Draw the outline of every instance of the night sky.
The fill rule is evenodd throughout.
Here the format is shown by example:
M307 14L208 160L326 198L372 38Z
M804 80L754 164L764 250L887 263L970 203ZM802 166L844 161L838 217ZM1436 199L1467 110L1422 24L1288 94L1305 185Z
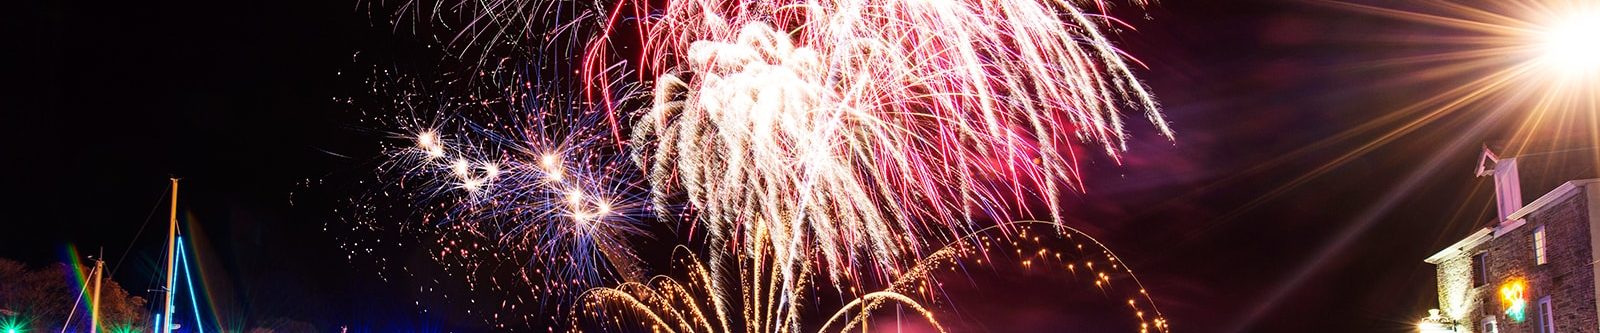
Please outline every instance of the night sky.
M382 159L377 142L391 139L340 99L363 96L371 65L422 62L439 56L429 42L390 26L364 2L332 1L205 2L189 1L86 3L47 1L6 5L0 24L4 86L0 91L0 142L4 142L5 197L0 203L0 256L39 265L60 261L68 242L86 253L102 247L117 268L114 278L138 295L158 268L168 176L182 177L182 205L203 248L213 252L214 280L249 308L225 309L263 320L281 317L325 326L407 320L469 332L485 328L446 311L418 312L416 286L403 281L382 282L339 249L340 209ZM1135 125L1130 150L1121 166L1099 157L1086 170L1087 192L1068 199L1071 223L1104 240L1138 272L1178 332L1405 332L1435 304L1432 267L1421 260L1493 218L1489 182L1472 174L1481 144L1502 144L1518 120L1517 110L1471 109L1447 115L1372 151L1320 170L1402 123L1381 117L1452 84L1447 78L1405 79L1406 67L1362 64L1424 50L1372 40L1378 35L1426 38L1427 28L1307 3L1281 1L1169 2L1141 10L1119 9L1117 14L1138 30L1121 32L1121 47L1149 67L1137 74L1152 86L1177 132L1176 142L1160 139L1148 125ZM1525 199L1530 201L1562 180L1595 177L1594 151L1584 128L1538 139L1554 152L1527 158ZM1496 111L1503 120L1478 133L1462 129Z

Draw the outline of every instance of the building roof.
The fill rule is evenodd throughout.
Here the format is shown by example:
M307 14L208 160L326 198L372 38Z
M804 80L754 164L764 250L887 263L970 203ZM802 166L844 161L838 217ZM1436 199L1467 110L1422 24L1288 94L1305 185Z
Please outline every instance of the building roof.
M1439 264L1445 259L1453 257L1457 255L1461 252L1474 247L1484 242L1492 237L1492 229L1487 227L1479 230L1459 241L1449 246L1437 253L1425 259L1424 261L1431 264Z
M1577 193L1579 189L1588 184L1600 182L1600 178L1593 178L1568 181L1520 208L1507 216L1508 223L1480 229L1470 235L1427 258L1423 261L1432 264L1439 264L1442 260L1455 256L1461 252L1476 246L1488 240L1501 235L1525 224L1523 218L1551 204L1559 201Z
M1520 219L1533 212L1537 211L1550 204L1558 201L1570 195L1577 193L1577 189L1590 183L1600 182L1600 178L1594 178L1592 179L1585 179L1568 181L1514 212L1508 215L1508 219Z

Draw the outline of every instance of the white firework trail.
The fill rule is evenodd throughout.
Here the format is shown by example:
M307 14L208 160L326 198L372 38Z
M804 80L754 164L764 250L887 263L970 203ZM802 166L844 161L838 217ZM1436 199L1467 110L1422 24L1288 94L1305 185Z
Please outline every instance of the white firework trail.
M716 243L725 243L758 226L771 231L766 239L745 241L746 252L757 241L770 242L779 261L796 263L818 257L835 280L857 278L865 266L880 276L893 276L929 244L940 244L982 227L980 220L1014 220L1012 214L1027 215L1027 202L1044 202L1049 220L1060 221L1060 193L1079 183L1073 144L1096 144L1114 158L1125 148L1124 112L1141 112L1164 136L1172 136L1148 90L1134 78L1128 62L1104 35L1108 18L1090 14L1065 1L847 0L825 1L745 1L673 0L643 24L646 71L658 73L651 109L633 124L632 144L641 147L634 159L648 171L658 204L681 189ZM588 54L601 54L606 41L596 40ZM791 269L783 275L791 280L799 277Z
M1078 147L1089 147L1115 159L1126 149L1128 114L1141 114L1165 138L1173 137L1154 98L1107 35L1121 23L1099 11L1087 12L1076 2L1058 0L619 0L614 2L500 0L456 4L473 18L459 36L495 41L505 36L477 25L526 34L539 14L527 9L593 5L592 12L573 10L561 17L598 19L598 28L574 22L558 23L551 35L600 30L588 43L578 64L590 105L600 109L617 149L627 151L648 182L657 217L684 216L707 230L707 269L695 258L692 287L659 278L645 281L634 272L618 287L587 292L585 302L628 306L651 316L656 328L671 331L731 331L729 298L739 297L746 331L799 331L800 298L810 290L813 275L860 285L890 283L892 288L864 296L841 311L869 312L890 301L906 304L939 326L930 313L897 288L905 278L923 279L926 262L950 256L938 246L964 241L985 230L1010 231L1009 221L1042 217L1064 234L1062 193L1081 189ZM585 192L557 184L573 181L562 155L547 154L550 147L514 148L494 159L456 158L475 149L452 149L436 132L418 131L412 153L474 203L510 212L564 212L578 222L601 210ZM616 96L614 73L636 71L641 85L654 87L641 109ZM534 116L531 127L553 121L560 126L593 130L601 122L588 118L580 126ZM614 49L638 48L638 61L616 61ZM864 316L836 323L837 315L823 328L865 326ZM516 193L553 193L531 205ZM638 41L626 41L613 33L633 29L640 33ZM599 249L634 250L620 240ZM1165 319L1155 316L1155 328L1166 332ZM586 144L604 140L589 130ZM1110 281L1102 272L1095 285ZM634 264L611 262L621 270Z

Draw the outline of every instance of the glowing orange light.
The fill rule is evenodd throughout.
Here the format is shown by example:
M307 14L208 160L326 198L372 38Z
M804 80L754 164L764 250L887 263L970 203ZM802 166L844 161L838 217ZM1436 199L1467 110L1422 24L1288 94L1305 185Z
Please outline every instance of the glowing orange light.
M1527 288L1526 282L1521 279L1513 279L1503 284L1500 289L1501 300L1505 308L1506 315L1517 322L1521 322L1525 320L1525 309L1527 302L1524 295Z

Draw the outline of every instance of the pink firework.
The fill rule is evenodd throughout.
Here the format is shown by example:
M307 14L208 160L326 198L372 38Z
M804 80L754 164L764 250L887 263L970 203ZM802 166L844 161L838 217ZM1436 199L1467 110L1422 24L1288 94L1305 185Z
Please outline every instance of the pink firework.
M614 6L606 33L591 42L584 61L592 80L605 82L614 29L640 30L640 76L653 80L654 94L648 109L635 119L625 110L613 110L611 121L631 118L636 161L647 171L658 201L683 192L715 244L712 248L753 248L751 242L768 242L778 260L797 267L816 259L835 280L859 277L864 266L881 277L894 276L932 244L941 244L993 222L1029 216L1028 202L1044 202L1049 220L1060 221L1059 195L1079 183L1073 145L1097 145L1114 158L1126 147L1124 113L1141 112L1164 136L1172 136L1147 88L1135 79L1127 61L1105 36L1105 27L1116 22L1063 1L995 0L898 1L894 0L770 1L685 0L654 7L646 0ZM752 230L761 230L762 240L746 237Z

